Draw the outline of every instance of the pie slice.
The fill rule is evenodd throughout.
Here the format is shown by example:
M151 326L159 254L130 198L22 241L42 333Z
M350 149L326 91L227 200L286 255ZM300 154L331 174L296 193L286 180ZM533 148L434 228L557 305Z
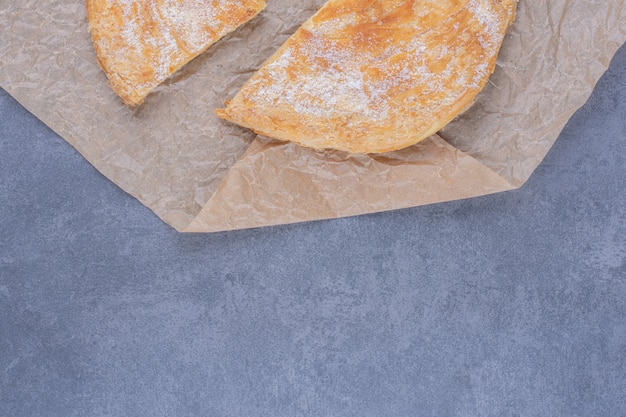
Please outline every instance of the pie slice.
M505 34L515 17L516 0L330 0L290 38L253 76L225 107L216 111L218 116L253 130L259 134L315 148L332 148L357 153L379 153L407 147L435 133L471 104L494 70L498 53Z
M265 7L265 0L86 0L87 16L95 49L99 63L106 74L112 88L127 105L138 105L158 85L218 40L255 16Z

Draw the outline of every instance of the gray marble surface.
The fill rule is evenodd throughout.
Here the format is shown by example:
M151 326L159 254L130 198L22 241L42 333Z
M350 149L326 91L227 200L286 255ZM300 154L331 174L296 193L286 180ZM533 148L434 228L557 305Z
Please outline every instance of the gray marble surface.
M352 218L208 235L180 235L157 219L149 210L100 175L79 154L0 89L0 417L70 416L499 416L626 416L626 48L622 48L586 105L572 119L534 176L519 190L481 198Z

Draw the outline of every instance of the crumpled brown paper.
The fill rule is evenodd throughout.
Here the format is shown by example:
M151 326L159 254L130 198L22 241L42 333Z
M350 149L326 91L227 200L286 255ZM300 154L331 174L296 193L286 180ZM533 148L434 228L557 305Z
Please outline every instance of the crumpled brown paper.
M515 23L504 41L496 71L474 106L442 131L415 146L392 153L371 156L315 151L254 136L251 132L218 119L212 111L223 104L302 22L323 4L323 0L269 0L267 9L258 17L218 43L150 95L139 109L128 109L107 86L104 74L98 67L88 30L83 0L20 1L0 0L0 85L40 119L63 137L100 171L179 231L208 232L346 216L459 199L513 189L523 184L543 158L572 114L584 104L615 52L626 39L626 0L520 0Z

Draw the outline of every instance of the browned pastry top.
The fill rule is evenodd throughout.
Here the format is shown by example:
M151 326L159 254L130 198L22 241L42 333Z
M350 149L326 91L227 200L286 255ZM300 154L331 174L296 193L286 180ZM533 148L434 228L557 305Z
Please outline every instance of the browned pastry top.
M217 111L219 116L251 129L260 134L315 148L332 148L360 153L384 152L409 146L435 133L471 104L494 70L498 52L507 29L514 19L516 0L330 0L283 45L243 87L225 108Z
M265 0L86 0L87 15L94 44L99 63L107 75L111 86L124 102L130 105L139 105L151 90L222 37L250 19L260 12L265 6Z

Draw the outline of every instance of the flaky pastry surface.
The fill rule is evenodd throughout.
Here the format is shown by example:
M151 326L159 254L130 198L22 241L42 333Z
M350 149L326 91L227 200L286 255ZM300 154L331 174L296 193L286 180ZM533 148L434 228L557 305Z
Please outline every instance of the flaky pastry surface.
M279 49L227 104L226 108L216 110L218 116L251 129L260 134L314 148L332 148L357 153L379 153L407 147L435 133L471 104L494 70L498 53L507 29L514 20L516 0L330 0Z
M258 14L265 6L265 0L86 0L87 15L97 57L100 65L109 79L109 84L127 105L138 105L158 85L218 40Z

